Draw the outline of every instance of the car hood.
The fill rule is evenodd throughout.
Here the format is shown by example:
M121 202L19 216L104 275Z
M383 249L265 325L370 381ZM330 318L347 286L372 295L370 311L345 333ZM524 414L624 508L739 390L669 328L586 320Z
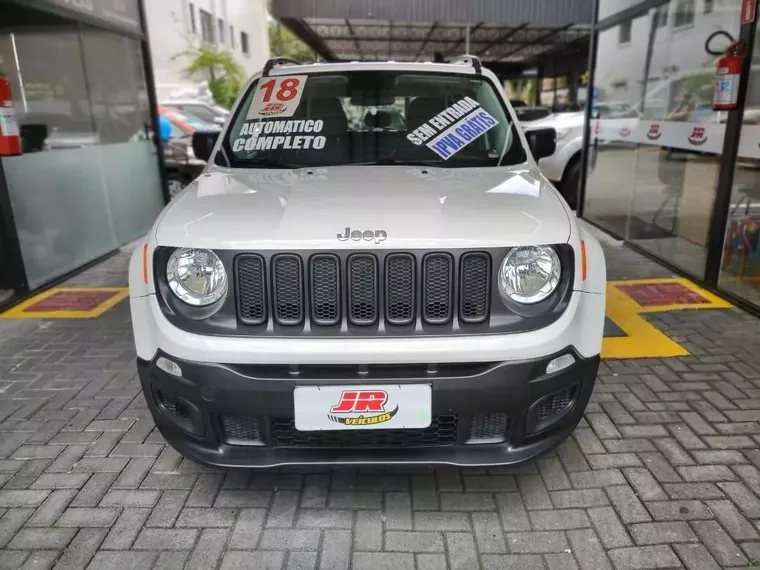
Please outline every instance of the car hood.
M545 179L526 165L516 167L448 169L395 166L346 166L291 170L267 170L215 169L202 175L167 207L155 226L158 245L230 249L303 249L414 248L496 247L567 242L572 224L561 198ZM346 229L386 233L385 237L340 241L337 234L345 234Z
M585 119L585 113L581 112L572 112L568 113L559 113L529 123L530 129L537 128L547 127L556 128L569 128L582 127Z

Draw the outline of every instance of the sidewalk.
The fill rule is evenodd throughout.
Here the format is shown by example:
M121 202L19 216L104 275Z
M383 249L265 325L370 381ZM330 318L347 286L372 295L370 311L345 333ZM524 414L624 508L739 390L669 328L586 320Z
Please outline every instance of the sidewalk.
M136 379L128 304L123 300L95 320L0 319L0 568L168 569L172 568L275 569L353 568L357 570L452 569L549 569L746 568L760 563L760 321L737 309L706 309L644 313L640 316L689 352L687 357L603 360L592 402L575 434L555 452L516 468L474 469L282 469L277 471L229 472L203 467L182 459L156 433ZM670 276L667 271L629 249L605 242L610 280ZM73 279L67 286L126 286L127 253L121 253Z

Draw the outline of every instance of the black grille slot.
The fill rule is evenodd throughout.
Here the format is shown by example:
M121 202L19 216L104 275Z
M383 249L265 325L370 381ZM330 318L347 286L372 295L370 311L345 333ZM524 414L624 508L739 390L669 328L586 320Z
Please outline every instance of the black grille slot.
M281 325L296 325L301 323L304 317L303 302L303 285L302 266L300 257L289 254L283 254L273 257L273 266L274 316L276 321Z
M244 323L250 325L260 325L266 322L267 315L265 267L263 257L256 255L246 255L236 257L236 267L239 319Z
M423 263L423 320L429 324L444 324L450 321L452 317L453 261L450 255L445 253L433 253L425 256Z
M573 386L564 390L557 392L546 397L540 402L537 412L537 422L540 424L551 419L565 411L574 400L577 387Z
M393 325L408 325L413 322L415 313L415 258L409 254L391 254L386 259L386 273L385 277L386 287L385 295L386 303L386 320Z
M508 418L506 413L496 413L494 414L472 416L470 431L470 436L467 443L497 443L505 441L507 433L507 428Z
M155 393L158 401L165 411L184 420L190 420L192 417L192 413L189 407L183 399L170 396L156 389Z
M490 304L490 279L491 275L490 262L490 256L483 252L465 253L461 258L460 267L460 318L467 323L479 323L484 321L488 316Z
M338 324L340 319L340 280L339 261L336 256L319 254L312 257L310 275L311 291L311 310L313 322L318 325L329 326Z
M372 325L377 321L378 289L377 261L374 256L367 254L355 254L348 257L348 309L350 322L355 325Z
M234 445L241 445L262 444L258 418L251 416L235 416L225 415L220 418L222 430L223 438L226 443Z
M272 418L270 427L272 440L272 444L281 447L342 448L387 448L430 447L455 445L457 437L457 416L453 415L434 416L429 427L422 429L370 429L323 431L300 431L296 430L293 418Z

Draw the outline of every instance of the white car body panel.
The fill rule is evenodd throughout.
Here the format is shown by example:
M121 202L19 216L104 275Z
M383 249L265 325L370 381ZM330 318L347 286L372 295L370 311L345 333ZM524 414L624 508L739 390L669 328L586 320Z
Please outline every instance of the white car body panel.
M296 170L224 169L213 166L168 207L156 231L157 244L185 247L235 249L348 249L377 247L383 249L419 247L451 248L466 247L480 248L567 242L570 232L570 221L554 189L525 165L515 167L448 169L395 166L346 166ZM388 239L381 243L335 239L347 227L364 230L386 230Z
M333 364L515 361L550 355L571 345L584 357L599 356L603 334L606 278L604 255L596 239L583 229L552 185L541 174L529 152L526 163L517 166L447 169L395 166L352 166L291 170L229 169L209 163L204 173L162 212L148 236L134 253L130 265L130 299L137 355L150 361L159 350L182 359L208 363L295 364ZM541 329L523 333L382 338L293 338L209 336L184 332L166 320L157 302L152 272L152 251L158 246L259 250L339 249L480 248L570 243L575 251L575 282L570 303L558 320ZM297 66L298 74L347 70L400 70L476 74L473 67L457 64L379 63L323 64ZM335 239L345 228L387 231L387 239L381 243ZM512 120L516 120L496 77L484 68L483 75L490 79L504 100ZM280 66L270 71L272 76L293 74L293 66ZM582 279L581 240L585 241L587 277ZM148 283L143 282L143 245L147 245ZM523 147L528 148L522 129L516 129ZM229 122L216 145L217 152L229 126ZM547 119L530 123L532 129Z
M192 334L175 327L165 319L154 295L130 299L138 357L150 361L159 349L178 358L198 362L240 364L399 364L427 362L473 362L518 361L545 356L572 346L585 358L599 355L603 335L605 300L604 293L576 292L561 318L544 329L515 334L395 338L274 338L220 337ZM603 261L596 266L601 269L604 265Z

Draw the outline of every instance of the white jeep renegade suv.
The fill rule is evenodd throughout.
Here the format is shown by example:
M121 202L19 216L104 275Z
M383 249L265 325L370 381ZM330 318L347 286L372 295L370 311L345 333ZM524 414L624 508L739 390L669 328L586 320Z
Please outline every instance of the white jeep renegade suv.
M555 151L553 128L522 133L496 77L471 56L452 63L355 63L302 65L274 59L247 86L222 133L195 133L195 155L210 161L204 172L167 206L130 262L130 298L140 380L157 426L168 441L184 455L209 464L232 467L316 463L444 463L460 465L493 465L524 461L564 441L581 417L594 386L603 334L606 272L602 250L537 168L536 160Z

